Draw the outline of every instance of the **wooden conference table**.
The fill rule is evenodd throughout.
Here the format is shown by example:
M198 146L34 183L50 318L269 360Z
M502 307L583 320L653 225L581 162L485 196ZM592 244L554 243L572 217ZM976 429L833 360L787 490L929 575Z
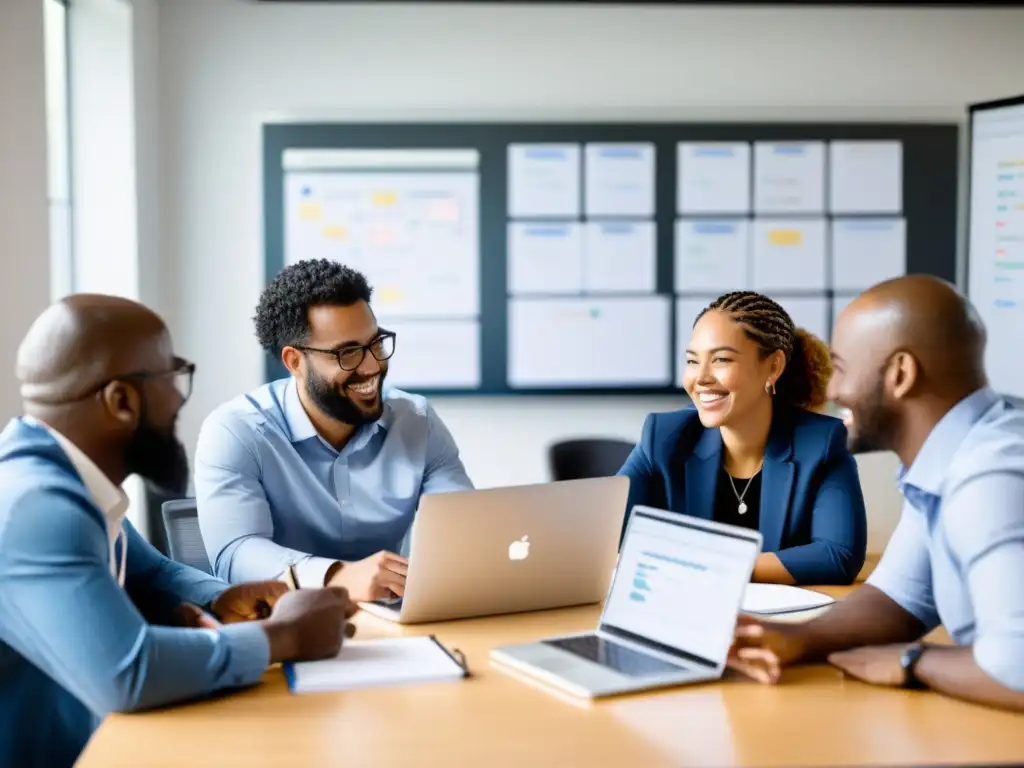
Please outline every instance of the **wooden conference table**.
M595 627L600 607L590 607L470 620L402 629L363 613L357 621L360 637L430 632L466 654L473 677L464 682L298 696L289 694L280 669L271 669L257 688L222 698L152 713L108 717L77 763L85 768L128 766L311 766L481 766L616 765L671 766L700 765L884 765L970 762L975 764L1024 760L1024 722L1019 716L954 701L933 693L878 689L844 678L826 665L791 669L777 687L762 686L730 673L724 681L582 705L532 686L490 665L488 654L493 646ZM849 588L821 588L836 597Z

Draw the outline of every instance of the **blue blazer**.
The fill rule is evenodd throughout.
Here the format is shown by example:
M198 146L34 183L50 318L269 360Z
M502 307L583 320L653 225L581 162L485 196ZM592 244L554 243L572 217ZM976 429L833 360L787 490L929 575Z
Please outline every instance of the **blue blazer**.
M798 584L851 584L864 564L867 538L866 511L855 460L847 447L847 431L839 419L780 404L776 405L764 457L760 506L760 526L764 552L774 552ZM719 429L704 429L693 406L676 412L651 414L646 419L640 440L618 474L630 477L627 513L636 505L645 505L711 520L713 516L718 475L721 464L722 441Z

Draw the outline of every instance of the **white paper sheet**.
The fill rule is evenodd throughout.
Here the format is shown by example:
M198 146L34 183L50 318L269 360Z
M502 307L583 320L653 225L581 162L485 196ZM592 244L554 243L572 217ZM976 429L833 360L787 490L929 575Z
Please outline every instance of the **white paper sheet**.
M832 300L832 320L831 327L833 335L836 328L840 314L856 297L855 295L844 295L846 296L835 295Z
M590 293L653 293L656 288L656 254L655 227L653 222L588 222L585 231L583 282L584 290Z
M772 298L783 307L790 316L797 327L805 329L827 343L829 336L829 324L830 320L829 301L826 297L785 297L773 296Z
M480 325L477 320L440 321L425 320L411 321L397 321L382 317L377 319L380 326L397 333L395 352L389 362L386 385L413 391L419 388L475 389L481 384Z
M371 687L459 680L464 678L464 670L429 636L365 640L347 640L338 656L330 659L290 664L289 678L294 681L292 688L293 693L307 693L348 690Z
M898 141L872 140L830 142L829 150L830 162L829 167L830 209L832 213L899 214L902 209L903 180L902 157L902 143Z
M824 219L756 219L754 224L752 281L755 290L767 293L797 290L826 290L826 223Z
M583 262L584 247L581 224L574 222L510 222L508 226L508 290L512 295L531 294L579 294L583 286Z
M585 184L585 208L589 217L653 217L655 204L655 149L652 143L637 144L613 143L609 144L587 144L585 152L586 161Z
M479 175L475 172L334 169L320 172L287 172L285 180L286 231L285 236L285 264L305 259L328 258L363 272L374 287L374 309L379 313L412 317L475 317L479 312Z
M690 214L717 214L746 213L750 212L751 182L750 144L745 142L739 143L715 142L703 143L684 143L677 145L677 212L683 216Z
M740 611L748 614L769 615L816 609L834 603L834 599L825 594L802 588L789 585L758 583L751 583L746 587Z
M717 294L711 294L701 297L687 297L677 299L675 308L676 322L676 344L675 355L676 377L675 385L683 389L684 385L683 381L686 368L686 356L685 351L689 343L694 323L699 314L717 298Z
M885 280L904 275L906 271L906 219L857 218L853 219L833 219L831 226L831 251L833 263L833 288L838 291L861 291Z
M755 211L759 214L786 213L823 213L825 197L825 157L824 142L756 142L755 147Z
M511 144L508 148L508 196L509 216L513 218L545 217L570 218L579 216L581 208L581 150L578 144Z
M670 299L664 296L560 299L514 298L509 302L509 324L508 365L510 386L519 388L542 387L592 387L665 386L671 383L670 360Z
M747 219L693 220L677 220L675 230L675 292L699 292L706 291L718 293L747 289L750 285L750 227Z

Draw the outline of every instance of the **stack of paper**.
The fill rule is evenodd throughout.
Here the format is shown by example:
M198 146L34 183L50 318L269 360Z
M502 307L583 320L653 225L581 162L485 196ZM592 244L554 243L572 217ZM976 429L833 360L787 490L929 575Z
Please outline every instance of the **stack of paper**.
M746 586L741 609L743 613L759 615L773 615L818 609L834 602L828 595L797 587L787 585L752 583Z
M318 661L285 664L285 672L290 690L294 693L306 693L348 690L359 688L456 680L467 676L465 663L458 651L449 651L432 636L346 641L337 657Z

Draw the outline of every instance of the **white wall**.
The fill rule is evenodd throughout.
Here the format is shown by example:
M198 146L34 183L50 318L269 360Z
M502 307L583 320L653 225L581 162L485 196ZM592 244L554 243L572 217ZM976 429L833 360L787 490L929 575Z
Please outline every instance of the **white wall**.
M260 150L260 122L272 118L519 119L846 119L851 120L962 119L965 102L1019 92L1024 65L1024 10L949 10L558 7L264 4L233 0L162 0L160 6L161 129L163 146L162 249L167 265L166 307L181 350L198 361L197 390L184 421L184 436L192 444L201 420L216 404L262 382L262 358L253 337L250 320L263 280ZM573 435L604 434L635 439L646 412L676 407L674 398L447 400L434 403L457 437L472 478L481 486L546 480L545 448L551 441ZM898 512L891 456L864 459L861 470L881 541Z
M29 325L49 302L49 266L44 45L42 2L0 2L0 283L4 288L0 306L0 424L21 413L20 396L14 374L14 361L17 348Z

